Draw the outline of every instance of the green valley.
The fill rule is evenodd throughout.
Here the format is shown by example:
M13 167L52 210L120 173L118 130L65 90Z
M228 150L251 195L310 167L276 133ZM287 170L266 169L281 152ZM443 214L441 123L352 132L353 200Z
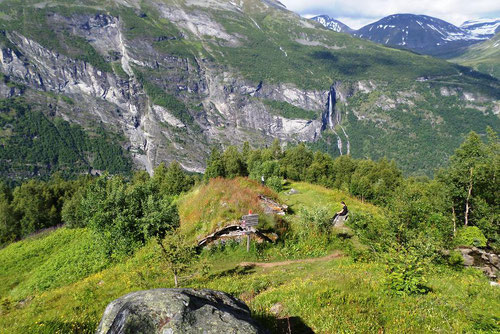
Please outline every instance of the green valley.
M500 34L496 34L494 37L482 43L470 47L464 54L459 57L452 59L452 61L462 65L471 67L479 71L490 75L497 78L500 78Z

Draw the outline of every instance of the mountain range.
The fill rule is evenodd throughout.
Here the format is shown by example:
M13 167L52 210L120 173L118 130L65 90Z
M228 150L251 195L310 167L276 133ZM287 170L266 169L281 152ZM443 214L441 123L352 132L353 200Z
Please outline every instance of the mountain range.
M500 19L488 19L467 21L459 27L445 21L425 15L403 14L395 14L383 18L356 30L345 27L340 30L334 27L340 27L342 23L325 15L317 16L312 19L333 30L349 33L355 36L373 41L377 43L399 48L405 48L420 53L445 58L452 58L464 53L469 46L491 38L500 27Z
M409 174L431 174L434 169L444 164L469 130L484 134L487 126L500 129L500 84L498 80L462 66L324 29L319 23L302 18L274 0L203 1L144 0L140 2L131 0L87 1L72 0L24 1L5 0L1 2L0 33L0 174L11 179L46 176L58 170L83 172L122 171L132 168L150 171L159 164L177 161L188 171L201 172L212 146L242 145L246 141L255 147L269 145L276 137L284 144L304 143L335 156L349 154L356 158L393 159Z

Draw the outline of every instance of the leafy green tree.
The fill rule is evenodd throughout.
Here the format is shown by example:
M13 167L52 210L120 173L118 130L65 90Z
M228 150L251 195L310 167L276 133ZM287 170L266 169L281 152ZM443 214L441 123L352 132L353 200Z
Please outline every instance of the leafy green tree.
M19 218L21 231L20 235L27 235L41 229L57 225L61 222L58 210L58 199L54 197L50 188L42 181L31 180L14 189L12 205L14 210L15 215Z
M306 174L306 181L312 183L319 184L328 187L332 187L334 183L335 174L333 168L333 159L328 155L317 151L314 155L312 163L308 168Z
M243 160L245 164L246 165L247 165L249 156L250 156L251 150L250 146L248 141L245 141L243 145L241 155Z
M436 240L440 243L450 242L453 232L452 227L449 223L450 219L447 215L447 209L446 195L445 191L438 182L425 179L410 178L404 181L396 190L396 195L391 198L388 207L393 229L397 236L400 245L406 245L422 231L433 234L432 238Z
M235 146L229 146L222 155L222 159L224 163L225 177L229 178L233 178L237 176L243 176L247 175L245 164L240 153Z
M278 138L275 138L270 149L272 153L273 159L279 160L280 159L281 159L283 153L282 150L280 142Z
M169 165L166 169L163 164L156 168L153 180L159 187L161 192L166 194L173 195L177 195L181 193L190 190L194 183L194 180L190 177L186 173L178 162L174 162Z
M0 245L13 241L20 236L20 227L17 220L15 218L14 213L11 206L11 202L10 189L0 182Z
M475 209L475 203L483 202L487 206L491 206L498 207L499 184L497 177L499 167L498 164L498 141L490 131L490 139L492 141L488 146L484 144L479 136L474 132L470 132L462 145L456 150L454 155L450 159L450 164L448 168L439 172L438 178L447 190L451 203L452 211L455 221L462 221L465 226L477 223L482 217L476 214Z
M311 164L313 160L313 155L311 151L307 149L304 144L300 144L297 146L293 147L286 150L284 156L280 161L285 177L294 180L301 181L305 179L307 169Z
M176 206L173 202L173 197L161 192L156 184L151 180L146 181L139 179L133 183L128 183L120 176L109 177L106 175L99 178L93 183L89 185L81 201L82 211L86 213L84 223L95 232L103 249L109 256L118 257L129 254L144 244L149 239L153 237L162 237L168 231L178 226L179 220Z
M333 174L334 174L332 187L337 189L341 189L347 191L349 190L349 186L351 182L351 178L355 171L358 163L358 161L353 159L350 155L344 155L336 158L333 162Z
M88 187L95 179L91 176L88 175L79 177L76 181L72 182L72 190L70 195L66 197L62 206L61 213L62 222L66 224L67 227L73 228L84 227L85 223L86 212L83 211L81 203L84 197Z
M166 235L159 243L161 247L164 259L167 265L171 270L174 276L175 287L178 287L179 283L178 276L188 268L190 263L193 261L196 255L196 248L186 240L186 238L179 234L174 232Z
M155 237L162 239L169 231L178 226L180 222L177 207L170 196L161 196L156 193L151 193L143 200L142 207L143 215L138 222L142 229L145 240Z
M282 191L283 187L282 182L283 184L283 179L280 177L276 176L272 176L266 180L266 185L273 190L278 193Z
M394 191L398 186L402 180L402 174L393 161L390 162L385 159L381 159L378 163L370 160L363 160L358 163L355 171L352 176L349 190L353 195L361 197L362 200L372 201L377 204L387 204L392 196Z
M225 164L222 157L220 150L214 147L211 152L210 156L207 162L206 169L204 176L204 179L207 181L212 178L222 177L226 176L225 168Z

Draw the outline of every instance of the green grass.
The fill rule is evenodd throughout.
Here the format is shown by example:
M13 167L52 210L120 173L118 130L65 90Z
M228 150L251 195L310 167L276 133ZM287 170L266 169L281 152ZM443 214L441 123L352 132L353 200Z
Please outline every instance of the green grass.
M106 267L109 262L100 252L94 242L94 238L90 231L82 229L70 229L62 228L49 234L31 238L12 244L1 250L0 255L0 276L3 283L0 287L0 296L19 300L27 297L35 293L39 293L75 282Z
M321 207L326 208L331 216L342 208L341 201L347 202L348 208L354 212L360 212L373 215L379 217L383 217L383 210L369 203L365 203L343 191L328 189L324 187L303 182L293 182L286 185L285 190L280 195L280 199L289 205L289 206L294 212L298 212L302 208L311 209ZM299 192L297 194L289 195L288 191L293 188Z
M283 251L292 246L281 242L271 246L252 244L251 253L246 253L243 245L231 244L224 249L214 248L201 254L201 258L181 280L182 287L207 288L225 291L244 300L250 307L255 318L270 328L279 332L288 327L288 317L292 326L306 326L318 333L432 333L493 333L500 331L500 289L490 286L486 278L476 270L455 271L442 266L430 266L428 277L430 292L424 295L398 297L387 289L384 263L377 262L367 263L355 262L349 256L324 262L300 263L270 268L244 268L237 266L240 261L257 261L321 255L343 246L345 242L334 236L326 243L319 242L321 234L308 233L309 243L294 243L296 254ZM84 229L71 230L63 228L56 231L19 242L0 250L0 280L4 283L0 288L0 332L12 333L93 333L104 309L109 302L129 292L145 289L173 287L173 277L161 259L159 247L153 240L130 258L105 268L106 260L99 257L99 252L92 246L90 233ZM338 209L337 201L346 200L352 212L361 212L381 217L382 210L349 197L341 192L303 183L293 183L288 186L298 190L299 194L287 195L287 190L279 195L296 212L286 220L295 221L294 230L301 220L300 211L321 206L328 207L332 212ZM314 245L323 253L307 253L304 248ZM271 308L279 303L281 307L278 314L272 313ZM198 189L186 196L196 198ZM209 269L203 274L201 266Z

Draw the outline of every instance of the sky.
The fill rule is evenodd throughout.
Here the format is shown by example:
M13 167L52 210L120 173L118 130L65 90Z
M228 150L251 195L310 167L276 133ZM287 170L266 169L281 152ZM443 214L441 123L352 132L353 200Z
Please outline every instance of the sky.
M288 9L296 12L306 17L310 17L322 14L326 14L333 18L337 19L354 29L358 29L365 25L376 21L388 15L402 13L423 14L439 18L459 26L465 21L472 19L485 18L500 18L500 0L280 0Z

